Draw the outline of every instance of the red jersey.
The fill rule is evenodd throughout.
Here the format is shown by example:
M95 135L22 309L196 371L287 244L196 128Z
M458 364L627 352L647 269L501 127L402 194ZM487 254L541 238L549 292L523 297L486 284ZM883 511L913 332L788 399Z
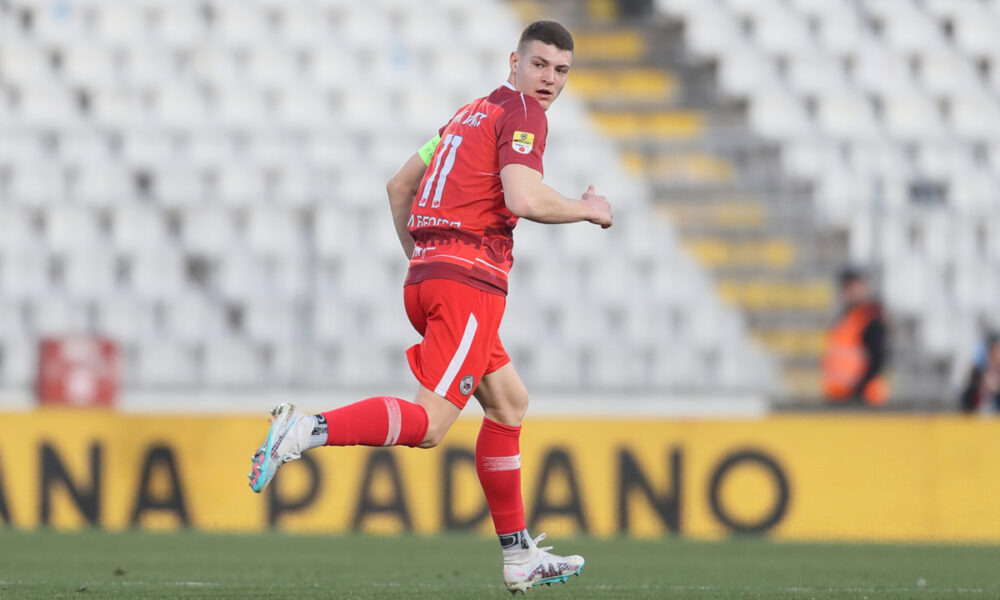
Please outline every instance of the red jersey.
M543 173L542 161L547 131L547 120L540 104L533 98L517 91L507 82L489 95L463 106L440 132L441 140L434 152L417 192L408 222L408 228L416 243L405 285L436 278L455 280L494 294L506 295L508 274L512 265L513 230L518 220L506 207L499 171L508 164L522 164Z

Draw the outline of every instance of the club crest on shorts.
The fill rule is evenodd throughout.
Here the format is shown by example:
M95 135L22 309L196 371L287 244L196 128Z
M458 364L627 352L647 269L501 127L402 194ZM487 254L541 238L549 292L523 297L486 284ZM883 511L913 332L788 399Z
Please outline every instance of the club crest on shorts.
M513 136L512 147L515 151L522 154L529 154L533 148L534 134L526 132L515 131Z
M465 375L461 380L459 385L459 389L461 394L466 395L470 394L473 390L475 381L473 375Z

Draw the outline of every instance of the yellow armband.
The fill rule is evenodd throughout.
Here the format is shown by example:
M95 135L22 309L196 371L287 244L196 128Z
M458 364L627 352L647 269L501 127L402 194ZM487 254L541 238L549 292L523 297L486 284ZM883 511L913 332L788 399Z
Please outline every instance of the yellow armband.
M418 154L423 161L425 165L429 165L434 152L436 148L441 140L440 134L437 134L427 142L424 145L418 152Z

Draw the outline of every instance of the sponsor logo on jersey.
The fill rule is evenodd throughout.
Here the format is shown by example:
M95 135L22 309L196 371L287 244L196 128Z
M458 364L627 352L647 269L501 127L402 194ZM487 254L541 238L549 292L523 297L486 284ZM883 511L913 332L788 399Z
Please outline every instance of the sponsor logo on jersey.
M469 115L462 123L463 126L467 126L478 127L482 119L488 115L482 112L476 112L476 113Z
M466 395L470 394L473 390L475 381L473 375L465 375L460 382L459 390L461 394Z
M439 218L431 216L415 215L411 213L407 223L408 229L413 229L423 227L446 227L461 228L462 221L454 221L444 218Z
M534 134L526 132L515 131L513 137L512 146L515 151L522 154L529 154L533 148Z

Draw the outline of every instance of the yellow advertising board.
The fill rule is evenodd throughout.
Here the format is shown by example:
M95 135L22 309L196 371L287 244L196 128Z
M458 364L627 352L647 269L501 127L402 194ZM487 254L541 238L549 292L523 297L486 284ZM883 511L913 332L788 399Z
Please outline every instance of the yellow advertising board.
M556 534L656 536L673 533L702 539L743 532L793 539L1000 542L1000 422L952 417L828 416L775 416L757 420L597 420L539 419L526 421L521 441L525 503L531 529ZM125 415L111 412L38 410L30 413L0 413L0 521L21 529L40 526L169 529L185 526L206 530L249 531L269 528L317 533L356 530L385 533L409 530L428 534L446 529L491 532L491 525L475 472L473 452L479 421L459 419L442 446L434 449L321 448L284 467L266 494L253 494L246 483L250 457L267 430L264 419L226 416L189 418Z

